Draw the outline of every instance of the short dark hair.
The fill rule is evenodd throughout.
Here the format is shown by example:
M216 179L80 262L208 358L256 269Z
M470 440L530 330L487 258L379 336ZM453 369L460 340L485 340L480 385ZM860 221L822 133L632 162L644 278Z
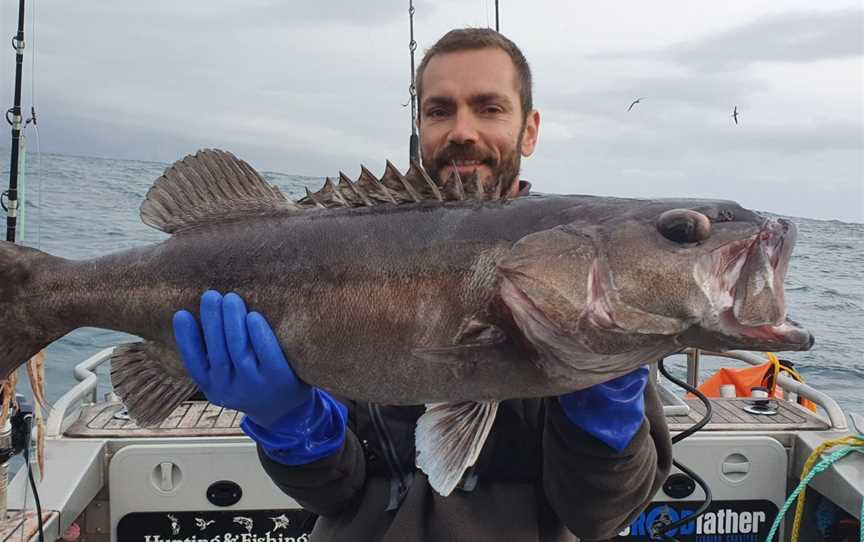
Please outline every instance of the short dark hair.
M415 81L418 103L422 100L423 88L423 75L429 62L435 55L460 51L490 48L498 48L506 52L513 62L517 76L517 83L524 120L533 109L531 70L525 57L516 44L498 32L488 28L463 28L452 30L440 38L431 48L426 51L417 71Z

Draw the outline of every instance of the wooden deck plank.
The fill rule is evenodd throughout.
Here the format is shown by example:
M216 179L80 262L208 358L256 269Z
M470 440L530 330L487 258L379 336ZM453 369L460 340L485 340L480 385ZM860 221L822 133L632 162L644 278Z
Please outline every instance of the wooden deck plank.
M123 409L122 405L117 403L102 403L85 407L78 420L69 427L64 434L70 437L111 437L134 438L176 436L238 436L243 434L239 427L240 417L236 411L220 407L204 401L189 401L182 404L164 421L157 427L140 427L132 420L116 419L112 416ZM92 420L97 423L84 423L84 420Z
M716 398L711 400L712 408L712 419L702 431L738 430L745 431L769 430L774 431L805 430L823 430L828 428L828 424L813 414L793 404L783 401L777 401L773 403L778 411L778 415L766 416L749 414L742 409L749 404L749 400L742 398ZM692 425L692 422L682 422L682 417L671 417L667 420L671 431L681 431ZM700 419L704 412L704 405L697 399L687 399L687 403L691 408L691 416Z
M213 427L220 428L228 428L233 427L234 421L238 414L238 412L231 409L223 408L220 413Z
M177 425L178 428L196 428L206 408L209 403L201 402L195 402L190 404L186 413Z
M113 419L113 415L121 410L122 410L122 405L102 405L102 407L95 416L90 416L90 422L86 425L95 429L100 429Z
M140 428L131 420L114 419L112 415L122 409L122 405L115 403L103 403L86 407L82 411L80 418L65 432L68 437L111 437L132 438L186 436L243 436L242 430L238 428L243 416L237 411L220 407L203 401L187 401L182 404L157 428ZM776 401L778 416L755 416L742 411L749 402L743 398L717 398L711 400L713 412L712 419L702 431L760 431L823 430L828 428L828 423L800 406L784 401ZM681 431L699 422L704 414L705 409L700 400L695 399L685 399L691 410L687 416L671 416L666 419L671 431Z
M36 511L27 511L9 510L6 518L0 520L0 541L6 542L7 541L30 540L38 531L38 525ZM55 511L47 511L43 510L42 514L43 524L45 524L54 516L59 513Z
M123 429L127 427L131 423L130 420L122 419L115 419L113 418L103 425L103 429Z
M190 404L189 402L184 402L171 413L159 426L159 428L166 428L164 429L176 428L185 415L189 408Z
M208 403L199 420L197 427L202 428L207 428L214 427L219 416L224 409L220 406Z
M793 409L789 403L785 405L791 408L777 408L778 413L777 416L782 419L794 424L800 423L804 423L806 419Z
M712 401L713 410L717 415L717 422L721 421L727 423L759 423L763 421L743 411L743 406L739 403L733 405L726 401L720 401Z

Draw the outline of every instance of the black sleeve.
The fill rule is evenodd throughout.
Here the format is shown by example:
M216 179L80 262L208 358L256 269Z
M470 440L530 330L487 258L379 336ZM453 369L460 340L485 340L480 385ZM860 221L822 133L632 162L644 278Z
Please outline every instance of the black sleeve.
M278 487L288 495L298 501L303 508L321 516L334 516L352 505L361 493L366 477L365 458L362 448L353 432L348 428L342 447L335 453L308 464L296 466L288 466L271 459L259 444L258 454L264 469Z
M546 417L543 438L543 484L548 501L564 524L577 536L586 540L596 540L614 537L622 530L645 508L668 475L671 466L672 452L670 437L654 382L649 382L644 395L646 416L640 429L625 449L617 452L574 425L565 415L556 398L546 398Z

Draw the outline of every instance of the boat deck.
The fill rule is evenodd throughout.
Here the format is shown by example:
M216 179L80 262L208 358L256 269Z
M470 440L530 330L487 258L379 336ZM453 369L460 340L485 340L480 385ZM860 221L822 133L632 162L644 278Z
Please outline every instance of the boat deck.
M771 406L777 411L775 415L762 415L749 413L743 409L751 405L752 400L747 398L711 398L712 416L710 422L700 431L779 431L826 430L830 428L830 424L807 409L797 404L782 400L770 402ZM671 431L675 432L684 430L701 420L705 412L705 406L696 398L684 400L690 408L688 416L668 416L667 422Z
M119 437L124 438L164 436L228 436L243 435L239 425L241 417L238 412L202 401L188 401L183 403L157 427L142 428L126 417L121 403L102 403L86 406L76 422L64 432L66 437ZM744 398L712 398L713 411L711 422L701 431L776 431L825 430L830 428L828 423L803 407L786 401L771 401L778 412L774 415L756 415L748 413L743 409L752 402ZM667 416L670 429L675 432L684 430L701 420L705 410L700 400L686 399L691 412L686 416Z
M31 511L9 510L7 517L0 522L0 541L14 541L29 540L37 534L38 530L38 523L36 511ZM42 515L43 525L46 525L58 516L58 512L54 511L43 511Z
M242 416L237 411L225 408L203 401L185 401L167 418L157 427L140 427L125 414L125 409L121 403L99 403L84 407L78 419L63 433L67 437L120 437L124 438L164 436L230 436L243 434L239 426Z

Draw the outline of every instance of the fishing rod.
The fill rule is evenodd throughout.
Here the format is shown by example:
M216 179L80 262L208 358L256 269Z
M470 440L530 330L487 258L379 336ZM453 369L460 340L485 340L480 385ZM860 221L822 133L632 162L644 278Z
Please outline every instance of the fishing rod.
M410 39L409 43L410 67L409 102L411 108L411 134L409 138L409 163L414 162L420 163L419 148L419 140L417 132L417 111L418 107L417 100L415 78L415 52L417 48L417 43L414 36L414 19L415 9L413 0L409 0L409 23ZM499 33L499 5L498 0L495 0L495 30Z
M495 0L495 28L496 32L500 32L499 19L499 4L498 0Z
M23 58L25 45L24 38L24 24L25 0L19 0L19 7L17 33L12 39L12 45L16 52L15 85L13 106L6 113L6 119L12 127L12 140L10 166L9 189L3 193L4 197L0 199L7 214L7 225L6 240L13 243L16 241L18 210L19 203L18 194L19 155L22 126L21 103L21 90L22 84Z
M18 191L19 165L22 128L31 122L35 122L35 110L31 109L32 117L26 123L22 122L21 103L23 61L25 45L24 36L25 8L25 0L19 0L17 31L11 42L16 56L15 80L13 106L6 111L6 120L11 126L12 143L11 147L9 188L0 194L0 205L7 213L6 241L15 243L17 238L19 202ZM2 497L2 518L7 515L5 490L8 485L8 462L11 457L20 452L24 453L29 482L34 494L37 516L38 534L40 542L45 540L42 510L36 485L33 475L30 452L33 417L33 410L23 396L19 395L15 398L18 405L15 413L0 430L0 472L3 478Z
M409 140L409 163L415 162L420 163L419 150L419 140L417 132L417 99L415 81L415 59L414 54L417 47L417 43L414 37L414 18L415 9L413 4L413 0L409 0L409 15L410 37L409 47L410 57L410 72L409 99L411 107L411 134Z

